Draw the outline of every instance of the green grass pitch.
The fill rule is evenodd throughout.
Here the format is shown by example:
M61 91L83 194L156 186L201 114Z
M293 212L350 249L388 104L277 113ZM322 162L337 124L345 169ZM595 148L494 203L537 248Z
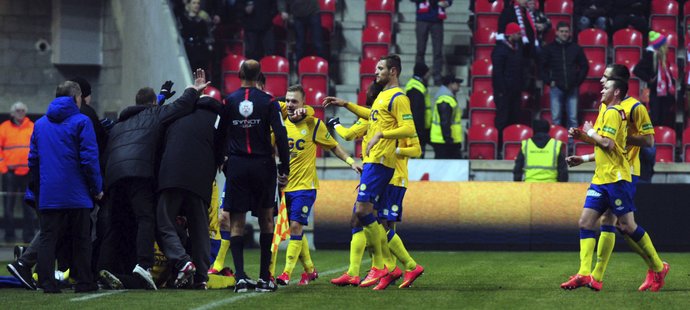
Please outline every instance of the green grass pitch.
M121 292L102 290L94 294L75 294L69 290L60 295L51 295L19 289L0 289L1 309L229 309L370 309L379 308L402 309L530 309L688 309L690 297L690 253L660 253L671 266L666 287L660 293L636 292L637 288L644 278L646 270L642 260L633 253L614 253L605 275L603 291L597 293L585 287L574 291L562 291L558 285L578 270L578 252L412 252L413 257L427 269L411 289L402 289L392 286L384 291L353 287L336 287L328 283L330 279L339 275L346 269L348 258L347 251L316 250L311 253L320 275L319 279L304 288L293 285L282 287L275 293L253 293L237 294L229 290L194 291L190 290L128 291ZM258 272L258 251L250 249L245 256L248 274L255 279ZM281 273L284 262L284 252L280 253L277 273ZM302 269L299 263L292 275L298 280ZM363 265L362 273L370 267L368 262ZM232 266L230 256L225 264ZM8 275L4 266L0 273Z

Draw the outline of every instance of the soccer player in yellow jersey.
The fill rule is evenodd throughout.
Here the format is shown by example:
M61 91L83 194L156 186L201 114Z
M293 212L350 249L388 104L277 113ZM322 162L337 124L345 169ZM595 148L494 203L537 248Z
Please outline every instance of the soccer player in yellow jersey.
M655 132L646 108L635 97L626 97L620 104L623 108L628 121L627 152L627 159L631 167L632 181L631 194L634 198L636 184L640 174L640 162L639 157L640 147L652 147L654 142L653 136ZM634 222L634 216L630 216L631 221L627 230L622 230L619 224L618 229L622 234L627 244L642 257L648 267L646 278L638 290L643 291L649 290L656 291L660 290L664 284L664 279L669 269L669 265L661 260L645 230ZM613 248L615 243L615 233L614 226L617 220L611 210L607 210L602 217L601 233L597 248L604 249ZM603 85L609 79L620 79L627 82L630 76L627 67L619 64L611 64L607 66L601 81ZM582 156L573 156L572 165L577 165L585 161L595 160L594 153ZM599 127L599 120L603 118L603 114L606 110L606 104L601 104L595 128ZM597 252L599 260L606 257L601 256L607 253Z
M385 86L382 92L378 95L371 108L360 107L338 98L330 97L325 98L324 103L330 105L344 106L362 118L369 119L369 127L365 136L368 141L363 153L364 161L364 166L360 182L356 206L356 214L373 249L373 257L372 268L365 279L359 285L365 287L376 284L380 279L388 274L388 269L386 265L386 258L390 257L390 252L386 244L386 231L377 221L374 211L374 206L384 194L386 187L393 175L397 159L396 150L396 140L415 136L415 130L410 108L410 103L404 92L399 86L398 80L401 68L400 58L396 55L389 55L381 58L376 67L376 82Z
M298 285L305 285L317 278L318 274L311 259L307 240L303 233L303 226L308 224L308 218L316 198L316 191L318 187L318 181L316 169L316 145L328 150L345 162L356 172L361 173L362 167L353 158L342 149L328 131L325 124L319 119L296 114L295 110L303 108L305 95L304 90L300 85L293 85L288 88L286 96L288 119L286 126L290 151L290 167L291 173L288 178L288 184L284 189L290 222L290 241L287 248L286 263L284 271L276 280L278 284L287 285L298 258L302 258L305 270Z
M632 200L631 190L632 186L630 168L626 156L627 120L624 110L620 105L627 92L627 81L616 79L608 79L603 88L601 102L608 107L602 115L602 119L597 121L600 127L595 128L591 122L585 122L582 132L572 127L569 132L576 139L594 142L595 148L596 165L592 183L588 189L583 211L579 220L580 232L580 270L560 287L564 289L575 289L583 286L587 286L596 291L602 290L603 275L613 248L604 247L598 249L601 253L592 273L591 269L592 258L595 246L595 234L594 230L602 214L610 209L619 220L622 228L628 228L632 218L632 213L635 209ZM565 159L569 162L573 161L572 156ZM584 131L588 138L584 138Z

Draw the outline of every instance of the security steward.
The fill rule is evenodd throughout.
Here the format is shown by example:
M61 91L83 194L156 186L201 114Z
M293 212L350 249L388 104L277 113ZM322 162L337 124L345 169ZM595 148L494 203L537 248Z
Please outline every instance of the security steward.
M525 177L524 182L568 182L568 174L567 165L565 160L566 154L561 142L550 137L549 132L550 126L548 122L543 120L534 120L532 127L535 134L530 138L522 141L522 147L515 161L514 172L514 181L522 181L524 172Z
M432 120L430 134L430 141L434 149L435 155L435 159L461 159L461 149L463 138L461 120L462 112L455 97L463 80L456 78L453 74L443 77L443 84L439 89L435 98L435 104L432 115Z
M429 92L427 87L427 83L429 76L429 67L423 63L418 63L414 65L413 76L407 83L405 87L406 94L410 100L410 104L416 131L419 138L422 150L422 154L420 158L424 158L425 152L425 145L429 143L429 132L431 125L432 114L431 109L431 102Z

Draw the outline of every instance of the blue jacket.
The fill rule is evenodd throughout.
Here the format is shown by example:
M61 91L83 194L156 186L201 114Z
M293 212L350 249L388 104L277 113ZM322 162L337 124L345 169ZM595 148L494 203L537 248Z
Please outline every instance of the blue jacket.
M59 97L54 99L49 106L46 115L36 121L30 145L29 166L32 171L40 171L36 177L40 185L40 192L38 206L39 210L49 210L79 208L93 208L93 202L92 197L102 191L102 180L98 161L99 157L94 128L88 117L80 113L79 109L71 97Z
M425 13L416 12L416 21L435 22L443 22L443 20L439 19L438 14L438 0L429 0L429 10ZM425 0L410 0L415 3L418 10L421 3L425 3ZM453 0L445 0L449 2L449 5L452 5ZM445 12L447 8L440 8Z

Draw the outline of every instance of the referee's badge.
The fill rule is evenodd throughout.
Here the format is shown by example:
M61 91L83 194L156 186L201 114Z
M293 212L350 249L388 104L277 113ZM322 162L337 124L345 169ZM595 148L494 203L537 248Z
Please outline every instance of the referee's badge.
M247 100L243 100L245 101L240 102L239 109L239 113L246 118L250 116L253 112L253 102Z

